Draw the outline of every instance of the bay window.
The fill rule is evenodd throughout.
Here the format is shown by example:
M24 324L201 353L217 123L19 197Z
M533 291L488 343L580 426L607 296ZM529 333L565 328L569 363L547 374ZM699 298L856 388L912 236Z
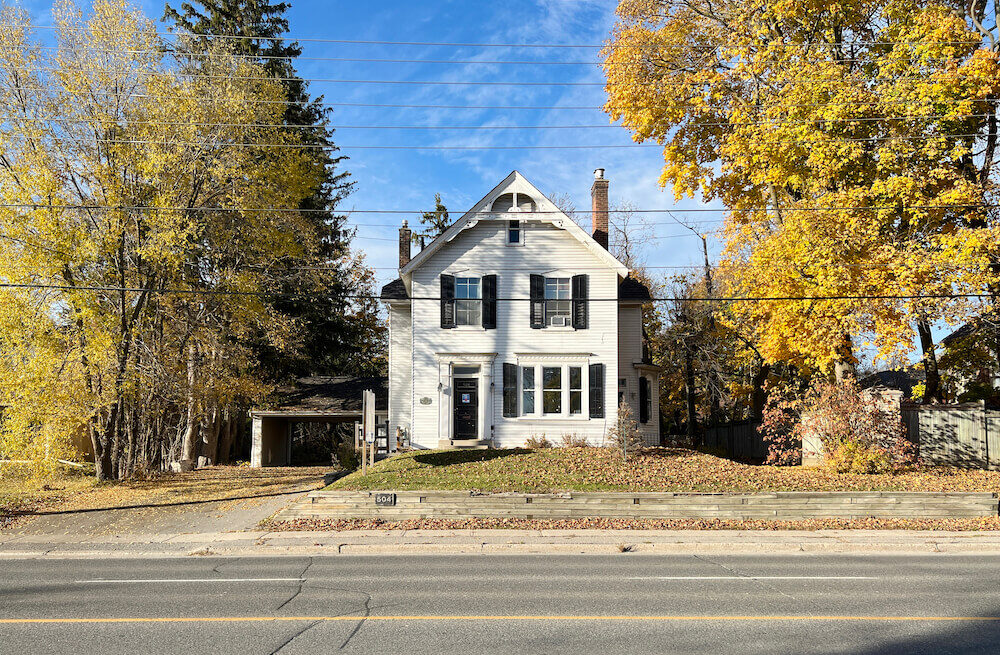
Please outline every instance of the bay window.
M558 414L562 413L562 367L547 367L542 367L543 399L543 414Z

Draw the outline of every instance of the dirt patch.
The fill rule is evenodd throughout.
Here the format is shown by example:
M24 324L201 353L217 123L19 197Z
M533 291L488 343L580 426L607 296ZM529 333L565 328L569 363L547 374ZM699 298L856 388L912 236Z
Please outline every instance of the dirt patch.
M30 533L81 533L187 531L214 528L217 524L231 530L249 527L298 495L323 487L325 475L332 473L329 467L252 468L220 466L184 473L158 475L147 480L98 483L91 478L68 474L37 483L28 479L5 479L0 482L0 528L15 528Z

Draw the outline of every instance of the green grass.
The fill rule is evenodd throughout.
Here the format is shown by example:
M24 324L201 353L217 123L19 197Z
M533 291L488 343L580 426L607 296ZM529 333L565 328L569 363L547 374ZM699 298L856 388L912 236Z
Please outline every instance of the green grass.
M759 466L744 464L690 450L661 448L651 449L626 464L618 453L602 448L553 448L540 450L508 449L480 451L418 451L402 454L377 463L363 476L359 471L340 479L327 488L331 490L468 490L488 492L630 491L727 492L800 491L1000 491L1000 472L943 468L930 468L898 475L839 474L816 468Z

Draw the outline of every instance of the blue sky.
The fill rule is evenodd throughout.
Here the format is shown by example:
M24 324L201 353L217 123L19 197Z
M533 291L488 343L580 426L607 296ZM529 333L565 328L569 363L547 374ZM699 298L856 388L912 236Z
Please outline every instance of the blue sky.
M427 105L520 105L552 107L540 110L455 110L399 108L335 107L333 124L347 126L537 126L598 125L600 129L462 130L338 130L335 139L349 158L346 165L357 185L354 194L341 206L345 210L430 210L437 192L456 218L515 168L547 194L569 194L578 210L590 209L589 191L595 167L606 168L612 204L628 200L641 209L698 208L699 202L686 200L675 205L672 192L659 189L656 182L662 163L660 148L552 150L368 150L353 146L534 146L631 144L629 132L609 124L608 116L598 109L605 99L602 74L597 64L526 65L338 62L312 61L308 57L464 61L597 62L595 49L561 48L556 49L401 46L302 42L304 58L296 64L302 77L359 80L518 82L519 86L337 84L317 81L311 84L312 93L324 95L327 102ZM386 1L373 4L324 0L291 0L290 33L299 38L395 41L493 43L597 44L607 39L614 21L614 2L607 0L516 0L505 2L436 1L427 3ZM359 226L356 246L365 251L381 282L395 278L397 228L404 215L352 214L351 222ZM644 254L650 267L696 264L698 240L662 215L652 215L654 234ZM38 24L50 24L50 0L24 2ZM163 0L143 0L137 3L152 17L162 16ZM721 219L721 214L693 214L692 220ZM591 86L551 86L526 83L583 83ZM579 105L590 109L558 109Z

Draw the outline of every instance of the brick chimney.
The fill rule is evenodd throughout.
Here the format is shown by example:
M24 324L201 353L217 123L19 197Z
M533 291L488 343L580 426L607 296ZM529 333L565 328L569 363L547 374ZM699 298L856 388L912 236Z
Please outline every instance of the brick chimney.
M399 268L400 270L410 262L411 258L411 242L412 232L409 228L406 220L403 220L402 225L399 230Z
M594 171L594 180L591 191L592 199L592 237L607 250L609 245L609 221L608 214L609 206L608 195L609 181L604 178L604 168L599 168Z

